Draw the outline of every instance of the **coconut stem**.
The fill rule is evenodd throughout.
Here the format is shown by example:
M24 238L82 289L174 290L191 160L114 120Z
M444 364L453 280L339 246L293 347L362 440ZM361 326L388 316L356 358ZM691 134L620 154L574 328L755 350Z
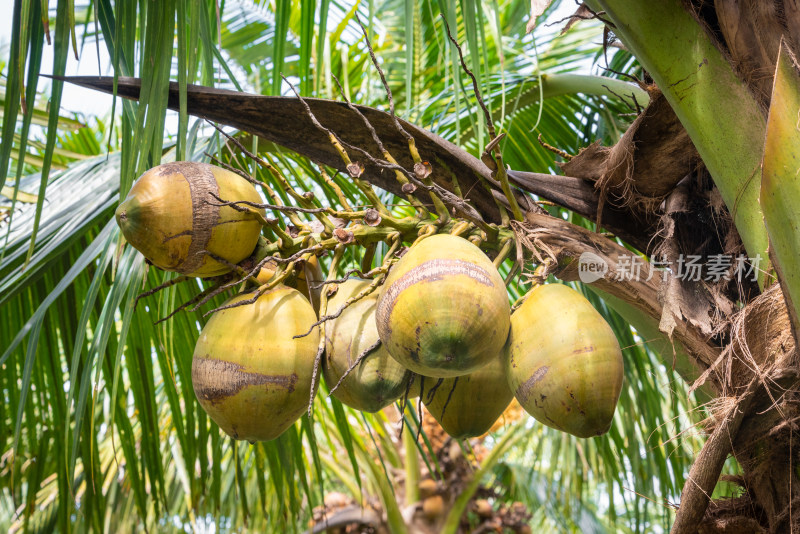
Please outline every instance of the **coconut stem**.
M363 171L363 165L358 162L353 162L349 156L342 143L333 131L323 126L316 117L308 104L305 100L299 93L294 86L285 76L281 76L290 87L305 109L307 114L316 128L325 133L328 137L330 142L337 152L347 168L355 184L370 202L374 208L378 210L381 215L389 214L388 210L372 188L370 184L358 178ZM361 149L350 146L369 158L371 160L375 159Z
M258 165L271 173L276 180L299 202L303 200L302 196L298 195L282 175L278 169L257 155L250 151L237 139L224 132L224 130L216 124L207 120L212 126L228 140L237 146L241 151ZM248 177L248 181L257 185L261 186L273 203L279 206L283 206L282 200L267 183ZM289 217L293 224L297 226L302 226L303 222L300 218L290 212Z
M407 184L411 185L412 193L407 193L406 198L409 203L417 209L418 215L424 218L428 218L429 214L427 209L417 198L413 196L413 186L408 179L399 169L400 165L384 146L377 133L374 127L358 108L351 103L347 97L342 86L337 77L333 75L341 97L345 101L349 108L357 114L363 121L367 129L370 133L384 159L399 167L393 171L396 179L404 191L410 188Z
M318 349L315 357L312 376L308 407L308 417L312 420L313 409L313 405L316 395L317 385L319 378L320 363L326 346L326 341L325 322L317 322L320 328L320 333ZM328 275L328 279L332 279L336 277L338 266L343 256L346 246L340 245L335 248L333 259L332 258ZM328 291L322 291L320 297L320 315L324 316L327 312L328 298ZM294 338L302 337L304 336L294 336ZM309 333L314 327L313 325Z
M432 225L432 223L420 228L417 239L413 243L410 247L413 247L420 243L420 242L426 238L436 234L436 226Z
M371 270L371 267L374 260L375 254L377 247L377 243L372 243L365 248L364 254L361 261L361 271L367 271Z
M272 289L285 280L294 270L295 262L290 262L283 271L276 272L268 283L261 285L255 292L251 298L224 305L211 310L203 314L204 317L216 312L241 306L255 303L263 294ZM224 286L215 293L209 294L202 303L195 306L195 309L216 294L224 290Z
M319 320L312 325L306 333L294 336L294 338L301 338L309 335L316 326L322 325L328 321L338 318L349 306L371 294L381 285L389 268L389 264L385 264L375 270L379 273L370 285L356 295L346 300L338 310L333 314L329 315L325 315L321 308L320 312L321 316ZM323 295L327 295L327 292L323 291ZM335 270L330 271L335 274ZM327 300L327 296L324 298Z
M219 288L221 284L217 284L208 288L203 291L182 304L175 309L166 316L154 322L154 326L166 321L181 311L191 306Z
M504 281L507 288L511 282L517 275L520 269L521 263L515 262L511 267L507 276Z
M348 375L372 353L380 347L381 343L380 338L377 341L363 351L341 376L335 385L330 391L328 396L330 397L344 381Z
M507 258L511 251L511 247L512 247L514 243L513 239L509 237L505 239L502 243L501 249L498 254L493 261L496 268L499 268L502 263Z
M471 222L465 221L460 221L453 226L449 233L454 236L459 236L465 232L470 230L472 226Z
M383 272L380 266L376 268L365 272L361 269L354 269L347 271L342 278L331 280L326 280L311 284L311 287L316 289L326 285L337 284L341 284L349 280L352 275L356 275L360 278L367 279L373 279L378 274Z
M209 256L216 261L224 265L243 278L240 280L244 281L247 280L251 280L255 281L255 277L248 276L249 273L239 265L231 263L226 259L210 251L204 250L203 253Z
M299 175L295 172L295 178L303 187L307 192L303 194L299 194L275 165L271 165L271 171L273 175L280 183L281 189L289 193L301 207L305 209L307 213L311 213L325 228L328 233L333 232L335 226L326 214L329 210L322 210L316 207L315 203L313 202L314 196L313 192L303 184ZM301 224L294 223L300 227L305 228L309 227L301 222ZM270 158L266 154L265 158Z
M333 189L334 193L342 207L345 211L352 211L351 207L348 200L339 186L330 176L324 168L325 167L320 166L319 170L325 184Z
M391 115L396 128L406 139L408 143L409 152L415 164L415 171L418 165L424 165L416 146L413 136L405 130L397 118L395 112L393 96L385 75L378 62L370 42L368 33L357 14L355 18L360 26L373 64L380 77L386 93ZM441 198L433 191L433 181L428 177L429 172L420 178L427 188L439 218L440 223L446 223L450 218L449 213ZM398 167L397 163L385 149L383 149L384 157ZM399 168L395 170L398 179L408 182L407 178L403 176ZM423 206L420 215L426 218L428 213ZM384 147L379 142L379 147ZM414 189L411 189L410 196Z
M359 225L350 228L354 235L353 244L363 246L380 241L393 241L397 234L406 242L416 240L425 227L433 227L433 232L437 231L436 226L427 221L414 217L399 219L389 217L382 219L377 226ZM301 235L282 243L270 243L258 251L258 255L268 255L278 253L291 253L298 250L302 245L302 241L309 236ZM320 241L315 251L319 252L333 249L341 243L336 238L328 238ZM460 221L452 220L439 228L438 232L447 232ZM501 238L512 236L511 230L503 228L498 228L498 233ZM489 239L488 244L495 243ZM256 257L260 260L264 257ZM277 256L276 260L281 261Z
M446 17L442 15L447 35L449 39L457 49L462 69L472 79L473 90L477 101L483 112L488 132L492 139L487 147L485 154L491 159L490 153L494 151L494 156L496 161L492 162L494 167L493 171L501 186L503 192L511 208L512 214L517 221L523 221L523 216L515 196L511 189L499 146L499 142L505 134L498 137L495 132L490 113L483 100L475 76L465 63L462 49L451 33ZM502 210L503 223L507 223L507 212Z
M175 278L167 281L152 289L142 293L137 296L134 305L134 311L138 305L139 300L145 298L154 294L164 289L168 288L184 281L190 278L186 275L180 275Z

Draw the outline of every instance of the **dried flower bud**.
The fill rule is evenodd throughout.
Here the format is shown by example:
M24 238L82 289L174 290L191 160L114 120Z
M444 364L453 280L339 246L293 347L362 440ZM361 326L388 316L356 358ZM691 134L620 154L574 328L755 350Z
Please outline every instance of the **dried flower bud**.
M432 172L432 167L430 163L426 161L418 163L414 164L414 172L417 177L421 180L427 178Z
M347 165L347 170L351 177L356 178L362 175L365 169L362 163L358 162L353 162Z
M409 182L410 183L403 184L401 188L402 192L406 194L412 194L416 191L417 187L413 184Z
M365 213L364 222L369 226L377 226L382 221L381 217L376 209L372 208L368 208Z
M346 230L342 228L336 228L333 233L335 237L340 243L345 244L349 244L354 242L354 236L353 232Z

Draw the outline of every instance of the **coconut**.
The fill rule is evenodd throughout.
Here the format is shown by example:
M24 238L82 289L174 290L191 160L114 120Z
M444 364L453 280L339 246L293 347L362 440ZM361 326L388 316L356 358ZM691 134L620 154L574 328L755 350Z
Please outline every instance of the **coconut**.
M392 358L382 344L350 372L332 394L343 403L356 409L371 413L380 410L404 394L411 373ZM331 389L336 385L344 374L366 349L372 346L379 340L375 319L377 294L373 293L347 307L340 316L328 323L326 327L326 355L323 371L326 382ZM332 313L338 310L348 298L356 295L370 285L368 281L352 279L339 285L337 293L328 302L328 312Z
M446 379L434 389L426 389L422 395L423 402L430 413L448 434L457 439L464 439L483 435L491 428L512 401L513 396L505 376L502 358L499 355L487 365L468 375ZM436 379L427 379L424 383L426 388L434 388Z
M165 270L198 277L216 276L228 272L231 268L223 262L215 260L213 254L232 264L236 264L251 255L257 244L262 226L254 214L237 210L229 206L217 206L215 196L227 201L247 201L257 203L263 202L252 184L237 174L215 166L203 163L182 161L159 165L143 174L134 184L125 200L116 209L116 219L126 240L154 265ZM264 210L254 209L263 216Z
M262 285L268 283L278 271L278 263L274 259L270 258L262 265L256 277L257 282Z
M276 438L294 423L307 408L311 392L313 368L319 342L319 331L315 329L307 336L294 339L294 335L304 334L316 320L316 314L307 299L297 290L284 286L279 286L261 295L254 303L215 312L202 330L195 349L192 365L192 382L196 396L206 412L226 433L235 438L251 441L264 441ZM225 304L233 304L252 297L252 294L239 294Z
M506 349L505 371L509 386L524 409L542 423L562 431L584 438L604 434L610 427L620 393L623 377L623 363L621 350L612 329L604 319L582 295L565 285L551 284L536 287L511 317L511 331Z
M500 354L507 338L510 321L510 310L504 282L494 265L480 249L465 239L446 234L427 237L409 250L390 272L380 293L376 314L379 336L393 357L405 367L423 376L447 378L472 373Z

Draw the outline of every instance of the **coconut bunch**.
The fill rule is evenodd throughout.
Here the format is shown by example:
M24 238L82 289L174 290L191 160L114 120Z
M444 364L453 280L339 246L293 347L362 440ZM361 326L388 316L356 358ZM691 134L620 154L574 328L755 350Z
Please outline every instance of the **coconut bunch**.
M139 297L193 278L201 278L202 292L169 315L190 307L193 312L223 293L237 293L208 313L193 354L192 380L197 399L215 423L235 439L274 440L312 406L322 378L330 394L358 411L375 412L400 399L402 409L410 398L417 398L450 436L461 439L479 436L495 427L515 397L524 410L544 424L579 437L597 436L609 430L621 389L623 366L620 348L610 328L586 299L568 286L536 284L512 311L506 286L532 262L545 271L535 279L544 282L552 253L518 234L523 215L520 198L533 208L533 200L512 191L496 132L476 85L476 99L483 112L490 140L480 157L494 181L482 184L491 189L499 184L503 198L496 198L500 222L488 222L463 194L457 177L449 169L423 161L414 137L395 116L393 124L407 141L407 153L399 161L386 147L368 118L342 96L347 106L361 117L374 142L368 148L349 145L315 116L309 103L295 91L311 123L327 138L349 180L332 180L325 167L299 169L275 164L269 153L255 155L223 130L230 158L217 166L190 161L162 164L141 175L117 210L116 218L125 239L155 267L180 274ZM364 175L368 167L394 183L397 196L387 205ZM241 155L254 165L246 172L231 166ZM505 280L497 269L507 260L511 265ZM373 55L374 68L385 77ZM328 202L316 198L321 190Z
M233 169L195 162L165 163L141 175L115 214L125 240L141 252L152 266L181 274L179 279L204 278L204 291L190 303L195 309L227 291L237 293L210 312L194 349L191 380L200 405L229 436L250 441L275 439L311 407L322 379L329 393L351 408L372 414L399 400L417 398L452 438L465 439L483 435L495 426L514 398L529 413L544 424L579 437L600 435L609 429L621 388L623 359L612 330L584 297L567 286L556 284L535 286L513 313L506 286L516 271L505 280L497 269L509 256L516 238L508 221L488 225L454 194L435 190L427 178L431 166L420 162L407 177L397 172L410 210L392 211L360 176L364 167L350 161L347 168L367 207L356 209L323 170L310 184L285 179L277 167L237 145L270 176L261 181ZM311 191L324 186L333 191L339 206L323 206ZM416 186L426 187L434 204L431 212L411 194Z

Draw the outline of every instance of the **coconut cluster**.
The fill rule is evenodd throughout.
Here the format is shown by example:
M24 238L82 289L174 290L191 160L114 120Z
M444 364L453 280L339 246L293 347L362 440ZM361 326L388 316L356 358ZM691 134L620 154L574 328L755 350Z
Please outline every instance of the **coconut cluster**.
M321 267L316 256L306 262L293 287L282 284L268 286L277 266L266 262L256 278L261 286L256 293L243 291L217 310L202 329L193 355L192 380L198 401L212 419L231 437L253 441L274 439L295 422L306 409L319 381L315 375L321 353L321 372L332 395L348 406L366 412L377 412L401 398L418 397L448 434L458 439L479 436L489 431L514 398L539 422L579 437L599 436L610 428L622 385L623 367L620 347L609 325L584 297L566 285L552 284L535 287L512 315L504 280L488 256L471 241L449 233L420 238L390 269L379 291L356 299L371 285L369 280L352 279L325 286L328 311L339 310L319 323ZM206 164L183 162L159 166L141 176L117 211L117 220L127 241L157 267L199 277L222 275L254 253L265 212L257 207L260 197L251 184L238 175ZM247 200L251 208L236 208L225 201Z

